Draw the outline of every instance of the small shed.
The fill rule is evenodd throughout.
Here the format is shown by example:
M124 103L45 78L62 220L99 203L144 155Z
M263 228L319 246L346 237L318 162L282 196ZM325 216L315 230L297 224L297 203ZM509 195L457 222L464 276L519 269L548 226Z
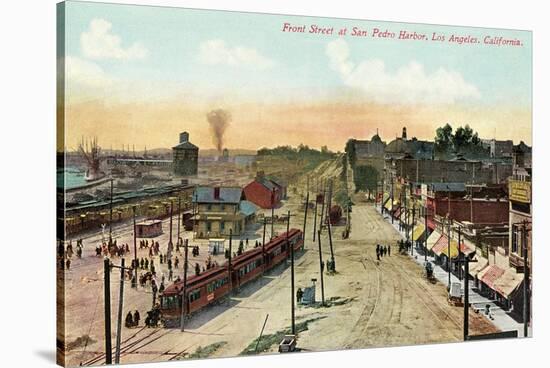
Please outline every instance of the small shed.
M215 255L224 253L225 249L224 246L225 242L225 238L210 238L209 241L209 253Z
M162 220L147 220L136 224L136 236L139 238L153 238L158 236L163 233L162 226Z

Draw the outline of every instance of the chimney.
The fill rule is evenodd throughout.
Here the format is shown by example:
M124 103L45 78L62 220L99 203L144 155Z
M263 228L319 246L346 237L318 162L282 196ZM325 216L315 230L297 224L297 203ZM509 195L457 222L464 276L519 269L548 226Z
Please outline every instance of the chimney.
M261 171L257 171L256 178L258 180L260 180L264 178L265 177L265 173L262 169Z
M406 127L403 127L402 134L402 138L403 140L407 140L407 132Z
M189 140L189 133L187 132L183 132L181 133L180 134L180 143L188 142Z
M214 187L214 199L219 200L220 198L220 187Z

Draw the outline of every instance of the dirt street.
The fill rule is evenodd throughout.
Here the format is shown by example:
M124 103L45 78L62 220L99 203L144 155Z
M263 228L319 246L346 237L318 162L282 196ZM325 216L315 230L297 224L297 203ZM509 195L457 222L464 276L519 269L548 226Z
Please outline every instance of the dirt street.
M298 347L306 351L312 351L462 341L462 308L450 306L447 302L445 285L428 283L423 277L421 267L407 256L399 255L395 243L400 237L390 224L386 223L370 204L355 205L351 216L352 231L349 239L341 240L342 227L333 227L333 242L337 273L333 275L324 275L325 298L331 307L296 307L296 322L306 324L308 329L299 333ZM121 363L160 361L190 357L234 356L240 354L258 336L267 313L269 316L264 333L267 338L290 327L290 268L283 265L243 288L222 303L210 307L193 316L187 324L185 333L178 329L148 328L127 329L123 326ZM79 336L88 335L93 339L86 346L77 347L68 352L68 365L99 365L104 363L103 312L102 261L89 253L95 247L86 239L84 260L75 260L73 269L67 273L66 308L67 342L75 341ZM309 212L305 251L297 255L295 265L296 287L311 286L313 277L317 279L316 300L321 298L318 243L312 243L312 228L313 214ZM143 319L152 302L152 296L147 289L131 289L126 282L124 297L124 315L130 310L139 309ZM470 317L470 334L495 332L496 328L480 316L471 312ZM111 276L112 296L113 345L115 341L119 276L114 270ZM291 227L302 228L303 212L297 211L296 203L276 211L282 213L289 208L296 214L291 221ZM392 253L377 263L375 249L377 243L392 246ZM331 259L326 229L321 237L324 261ZM131 232L125 233L121 230L120 241L131 243ZM275 352L277 347L273 343L265 352ZM281 231L285 225L278 225L277 231Z

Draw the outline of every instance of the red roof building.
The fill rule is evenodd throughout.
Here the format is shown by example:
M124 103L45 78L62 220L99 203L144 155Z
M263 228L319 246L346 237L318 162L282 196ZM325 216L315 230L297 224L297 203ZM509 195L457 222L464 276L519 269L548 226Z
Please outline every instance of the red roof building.
M247 200L264 209L269 209L273 207L277 207L282 199L284 198L284 194L285 188L274 181L266 178L256 178L256 179L243 188L243 192Z

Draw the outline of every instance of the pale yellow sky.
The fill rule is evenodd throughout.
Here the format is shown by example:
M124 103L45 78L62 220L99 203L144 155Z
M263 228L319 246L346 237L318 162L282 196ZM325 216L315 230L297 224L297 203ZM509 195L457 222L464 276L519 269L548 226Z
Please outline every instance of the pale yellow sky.
M136 150L171 147L178 143L179 131L189 131L191 141L203 149L213 149L214 145L205 114L213 109L224 108L232 114L232 120L225 134L225 148L255 149L280 145L296 145L303 143L316 148L326 145L333 151L343 150L348 138L369 139L378 129L383 140L389 141L401 134L402 127L407 126L409 138L415 136L420 139L433 139L436 128L448 122L455 128L468 123L482 138L513 139L516 144L521 140L531 145L531 114L528 109L501 107L479 107L451 105L436 105L429 107L403 105L399 106L371 103L315 102L258 104L246 103L231 106L199 104L185 104L167 100L163 101L106 104L97 99L72 103L66 107L66 145L69 150L74 149L82 137L97 137L101 147L119 149L124 145L135 145Z

